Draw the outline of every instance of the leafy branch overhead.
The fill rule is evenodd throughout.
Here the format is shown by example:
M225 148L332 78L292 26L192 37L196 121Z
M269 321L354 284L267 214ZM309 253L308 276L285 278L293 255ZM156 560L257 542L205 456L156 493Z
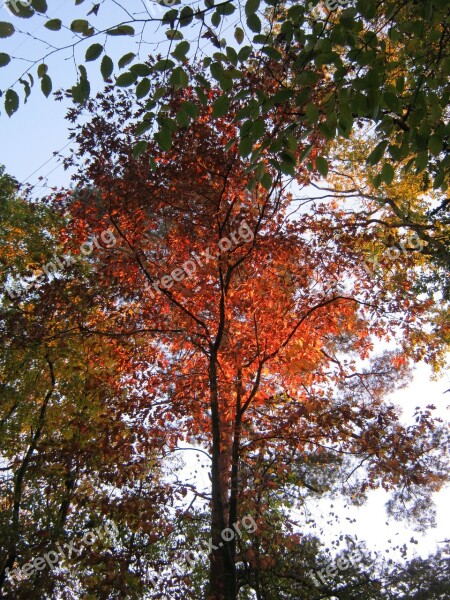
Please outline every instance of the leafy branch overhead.
M169 148L174 131L180 127L189 127L195 117L184 110L173 119L165 116L164 96L172 89L196 90L212 108L214 117L225 118L234 102L242 102L242 108L234 117L240 154L248 159L254 182L267 179L267 172L262 166L262 157L270 157L286 174L293 174L301 157L293 158L302 139L316 127L325 140L348 138L356 127L370 127L379 143L368 158L369 165L383 163L377 185L392 183L396 170L431 173L434 189L446 190L449 172L450 16L447 0L403 1L354 0L332 10L323 2L277 2L273 0L230 0L215 3L211 0L191 5L180 2L168 8L150 1L121 4L110 0L92 6L82 0L75 0L74 10L80 11L79 18L67 21L51 16L45 0L32 0L31 6L17 4L10 8L15 17L0 23L0 38L14 38L24 35L20 24L27 19L44 24L43 34L47 47L40 57L30 56L31 65L4 94L4 110L10 117L19 109L20 99L16 86L23 85L25 102L30 95L37 73L43 94L49 97L54 87L48 62L73 56L77 65L76 79L71 89L72 101L84 105L92 92L92 74L87 68L90 63L97 63L104 81L123 87L132 87L147 113L156 117L141 140L136 140L136 153L140 152L151 135L155 135L162 148ZM246 90L240 83L247 69L273 76L275 82L271 89ZM261 124L274 108L294 117L286 127L268 131ZM147 63L144 43L156 35L161 36L156 46L157 60ZM0 54L0 66L10 70L19 62L6 51ZM164 74L160 88L151 87L147 78L152 71ZM208 73L200 77L188 64L195 66L200 57ZM326 178L329 167L325 158L320 158L316 168ZM217 83L223 94L211 99L209 89ZM114 56L121 48L123 56L119 60Z

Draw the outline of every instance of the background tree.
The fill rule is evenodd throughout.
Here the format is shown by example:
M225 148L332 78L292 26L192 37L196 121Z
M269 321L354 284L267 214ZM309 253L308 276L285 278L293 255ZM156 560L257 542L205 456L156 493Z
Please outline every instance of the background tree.
M78 597L80 593L106 598L127 590L128 597L140 598L149 585L148 561L157 560L154 543L156 537L168 535L171 526L166 505L166 487L160 465L162 457L161 443L148 437L142 414L145 409L134 390L134 380L143 370L144 353L136 353L140 338L116 340L98 339L83 333L83 321L95 318L91 306L96 305L100 319L102 312L92 283L95 277L87 258L60 270L54 278L40 275L38 283L30 284L30 271L37 273L52 260L65 256L64 247L58 243L62 225L61 214L53 208L16 195L14 181L3 174L0 179L2 214L0 225L2 278L3 285L14 275L25 277L29 283L8 292L3 286L0 308L2 353L1 362L0 445L1 474L0 485L0 588L4 598L53 597L64 593L66 597ZM71 559L61 560L56 570L35 571L28 580L7 579L7 573L50 551L58 551L67 541L75 546ZM118 539L105 539L95 533L95 528L110 522L120 529ZM81 552L81 539L86 532L94 533L95 542ZM106 246L96 251L108 255Z

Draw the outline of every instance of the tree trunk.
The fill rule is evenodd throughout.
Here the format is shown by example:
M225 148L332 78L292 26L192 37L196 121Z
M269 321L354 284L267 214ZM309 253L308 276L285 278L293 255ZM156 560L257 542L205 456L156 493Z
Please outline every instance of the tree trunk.
M218 394L216 353L212 353L210 361L210 399L212 426L212 471L211 476L212 482L211 537L213 546L210 558L210 568L209 587L207 595L208 600L237 600L237 589L235 555L236 542L234 538L229 541L224 540L221 534L230 524L230 509L229 505L230 489L230 474L232 446L232 430L221 423Z
M11 529L8 554L5 561L0 570L0 599L2 593L1 591L6 581L9 570L13 568L17 555L17 545L19 537L20 517L21 504L23 492L23 486L28 467L41 435L44 426L47 408L56 384L53 366L47 354L46 359L50 369L51 385L51 389L47 392L40 410L36 431L32 435L30 443L24 458L20 466L15 473L13 492L13 508Z

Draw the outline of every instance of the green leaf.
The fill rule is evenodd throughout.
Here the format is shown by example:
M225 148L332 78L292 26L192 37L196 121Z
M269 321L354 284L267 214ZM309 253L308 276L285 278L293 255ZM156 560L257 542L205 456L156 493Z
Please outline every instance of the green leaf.
M281 171L285 174L292 176L295 176L296 173L295 168L296 164L295 157L291 153L283 151L281 154L281 162L279 166Z
M308 104L305 110L308 121L312 124L316 123L319 119L319 111L317 107L313 104L312 103Z
M89 97L90 93L90 85L88 80L84 77L82 77L77 85L73 86L71 90L72 96L75 103L81 104L85 103Z
M190 43L185 40L183 40L176 46L174 51L171 53L177 60L184 61L186 57L186 55L190 48Z
M102 54L103 50L103 46L99 43L95 43L88 48L85 55L85 59L87 62L96 60Z
M141 80L141 82L137 85L136 90L136 95L138 99L140 99L146 96L149 92L151 87L151 83L149 79L145 78Z
M394 161L400 161L402 158L402 148L393 144L390 144L388 149L390 154Z
M261 21L257 15L255 14L251 14L247 19L247 24L251 31L258 33L261 31L262 26Z
M46 64L42 63L40 65L39 63L37 70L37 74L39 78L43 77L47 72L48 71L48 67Z
M196 90L197 95L198 99L204 108L208 105L208 98L206 94L203 89L199 86L196 86L195 90ZM205 89L209 89L209 83L208 81L208 85Z
M4 104L6 113L10 117L16 112L19 106L19 97L17 93L11 89L7 89L5 96L5 102Z
M167 29L165 33L167 38L171 40L176 40L183 39L183 35L179 30L171 29Z
M270 58L276 60L280 60L282 56L280 52L271 46L264 46L261 51L265 54Z
M389 142L387 140L383 140L385 141L380 142L370 154L366 161L368 165L374 166L379 163L379 162L384 154L386 148Z
M238 54L238 58L240 62L244 62L248 59L252 52L252 48L249 46L243 46L245 47L241 48Z
M172 139L170 131L166 128L162 128L162 129L154 135L155 139L160 147L163 151L169 151L172 146Z
M165 87L156 87L155 92L153 95L153 100L156 102L162 98L164 97L164 96L167 92L167 88Z
M179 22L181 27L184 27L188 25L192 22L193 18L194 11L193 10L190 6L185 6L181 11L179 17Z
M257 118L253 123L251 127L250 132L251 138L255 141L260 139L264 132L265 127L265 123L263 119L261 118Z
M20 78L19 80L22 85L24 86L24 90L25 94L24 102L26 105L27 100L31 93L31 90L30 85L27 81Z
M252 191L256 186L258 182L256 178L253 178L249 180L246 187L249 191Z
M160 60L154 65L154 69L157 71L165 71L170 69L174 67L176 65L175 64L172 60L168 59L162 59L164 60Z
M14 26L11 23L0 21L0 38L6 38L11 36L14 34L15 30Z
M144 140L141 140L135 144L132 151L132 154L135 159L138 158L144 154L147 150L148 146L148 142Z
M163 16L162 23L167 25L168 23L172 28L174 21L178 18L178 14L179 14L177 9L171 9L173 10L168 10Z
M246 4L245 5L245 13L247 17L249 17L257 12L258 9L260 4L260 0L247 0Z
M218 10L212 14L211 20L211 24L216 28L220 25L221 19L221 15L219 11Z
M35 13L35 12L28 3L23 3L18 0L7 0L6 5L11 13L12 12L14 16L27 19L32 17Z
M404 90L405 86L405 78L402 76L401 76L397 78L395 83L396 89L399 94L402 94Z
M244 32L240 27L236 27L234 34L234 36L238 44L243 44L242 43L244 40Z
M262 177L260 181L261 185L268 191L271 189L272 185L272 178L270 174L266 172Z
M299 162L301 162L305 160L311 153L313 149L313 145L311 144L307 144L300 153L298 159Z
M82 79L87 79L87 73L86 69L84 65L79 65L80 77Z
M282 90L276 92L272 98L272 100L275 104L279 103L283 104L284 103L292 97L294 93L292 90L288 89L280 89Z
M215 62L210 65L210 70L212 75L216 80L220 81L220 80L224 75L224 70L221 64L217 62Z
M109 30L106 33L111 36L132 36L136 33L135 32L134 28L128 25L121 25L117 27Z
M433 187L434 189L438 189L439 188L444 184L445 180L445 172L443 171L439 171L441 172L438 172L434 180Z
M438 135L434 134L430 136L428 143L428 147L430 151L433 156L437 156L442 152L443 146L443 142L442 138Z
M132 52L130 52L121 57L118 62L118 65L121 70L123 68L132 62L136 56L136 54Z
M390 91L388 91L383 94L383 99L387 108L394 112L400 113L402 109L402 104L397 94L394 93Z
M181 67L176 67L173 71L169 79L169 84L174 86L178 88L179 87L185 87L188 85L189 81L188 75L185 72Z
M221 89L226 92L231 90L233 85L232 79L225 76L219 80L219 84Z
M200 112L199 107L198 109L197 105L190 101L186 101L181 104L180 108L184 110L191 118L196 118L199 116Z
M137 63L133 65L132 65L129 70L133 73L139 77L144 77L150 75L152 71L150 67L147 65L143 63Z
M83 19L76 19L71 23L70 27L71 31L77 33L85 34L89 31L90 25L88 21Z
M226 95L222 95L213 102L212 109L212 117L215 118L221 117L226 115L229 109L230 105L230 100Z
M418 154L415 160L416 170L418 172L424 171L428 164L428 153L427 151L423 151Z
M9 64L11 60L10 56L8 54L4 53L0 53L0 67L3 67Z
M49 96L52 90L52 81L49 75L45 74L41 79L41 89L44 95L47 97Z
M450 76L450 57L448 56L444 58L441 63L441 70L442 74L446 77Z
M47 28L52 31L58 31L61 29L62 25L62 21L59 19L52 19L48 21L43 25Z
M135 83L137 79L137 75L136 75L130 71L128 71L118 76L116 82L116 86L121 87L128 87Z
M316 157L316 167L319 173L325 178L327 177L328 171L328 163L326 159L322 157Z
M226 49L226 54L229 61L236 67L238 63L238 55L235 49L230 46L229 45Z
M37 12L44 14L47 12L48 8L46 0L32 0L31 5Z
M177 122L180 127L188 127L190 123L190 119L188 115L185 110L181 110L177 112L176 118Z
M244 157L248 156L252 151L253 147L253 145L252 141L250 137L244 137L240 140L238 149L241 156Z
M386 184L390 185L392 182L394 178L395 174L395 172L391 164L387 163L384 163L381 172L381 178Z
M135 134L137 136L142 134L152 128L153 123L150 121L144 120L136 127Z
M217 13L220 15L226 15L226 16L230 15L234 13L236 9L236 6L232 3L231 2L227 4L222 4L217 7Z
M110 79L114 69L114 65L112 59L107 55L105 55L102 60L100 68L102 76L105 81L109 79Z

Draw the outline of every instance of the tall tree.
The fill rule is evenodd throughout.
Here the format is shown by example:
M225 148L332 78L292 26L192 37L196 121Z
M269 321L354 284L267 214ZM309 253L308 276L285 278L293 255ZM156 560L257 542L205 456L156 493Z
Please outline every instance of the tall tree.
M115 253L99 264L95 282L109 308L99 323L94 320L82 326L91 335L125 336L136 327L146 332L155 367L141 382L152 418L152 427L174 450L179 441L201 444L211 455L211 568L205 597L218 600L237 598L239 583L236 565L241 558L236 537L227 541L222 534L248 512L264 527L264 505L257 507L266 468L258 469L258 459L273 457L273 487L283 489L293 483L307 486L309 454L320 455L326 447L338 456L350 456L349 483L357 497L380 485L393 491L392 512L398 503L409 506L409 514L418 519L431 491L439 489L445 478L440 452L445 437L429 411L418 413L415 426L401 426L395 408L385 403L385 395L408 380L408 362L415 357L415 336L441 309L432 300L414 294L408 281L415 280L422 255L403 260L404 273L385 272L376 298L373 294L373 279L363 264L364 246L351 238L341 223L346 211L338 202L301 209L268 156L264 168L271 178L250 186L251 161L240 158L234 114L220 116L202 101L202 90L176 90L165 95L166 118L172 119L184 109L198 115L194 125L182 132L174 131L173 142L162 152L155 143L132 155L135 131L143 110L135 111L131 97L113 92L87 104L94 117L75 134L83 160L78 189L58 196L73 220L66 228L78 240L111 224L119 241ZM265 126L281 128L290 123L293 115L274 110ZM395 351L374 352L374 342L395 338L399 346ZM309 161L317 164L322 136L317 132ZM243 474L244 461L256 469L253 484ZM311 181L308 169L295 175L300 187ZM218 88L210 90L210 99L217 103L223 96ZM245 85L251 86L260 74L248 72ZM438 340L433 350L438 357L446 346ZM228 111L241 111L239 95ZM364 466L365 476L358 480L351 477ZM306 149L299 145L290 152L300 154ZM152 86L159 88L159 76L154 77ZM299 477L291 465L299 465Z

